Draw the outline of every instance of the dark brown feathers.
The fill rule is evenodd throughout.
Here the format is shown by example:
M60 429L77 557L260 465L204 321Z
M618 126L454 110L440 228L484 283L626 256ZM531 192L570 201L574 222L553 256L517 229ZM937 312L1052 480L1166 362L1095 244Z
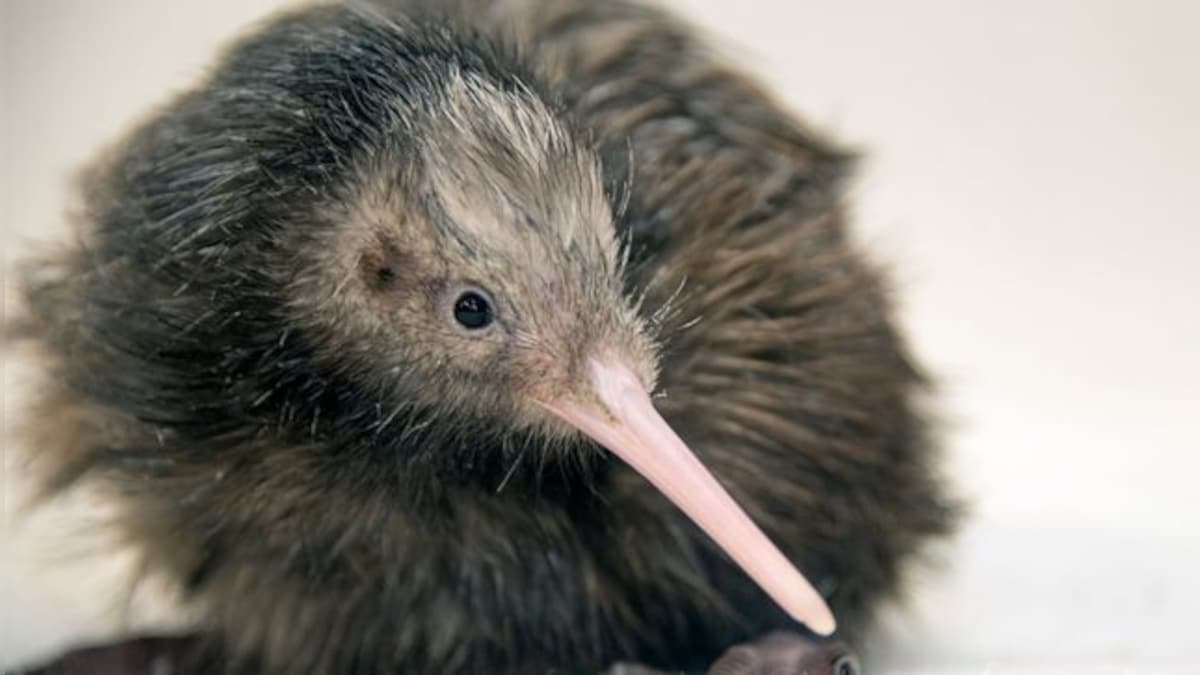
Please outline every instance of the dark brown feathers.
M116 527L143 552L148 569L174 579L201 609L211 651L230 672L425 673L596 672L621 659L674 668L702 668L731 645L795 625L700 532L641 478L590 443L549 433L503 394L543 364L518 360L502 347L441 347L426 301L459 288L447 267L468 266L526 300L525 315L560 307L581 338L622 340L658 373L658 407L737 500L830 599L845 636L857 636L929 539L948 533L955 519L918 404L927 388L895 330L885 279L845 234L841 200L851 157L798 123L753 84L719 64L687 30L657 11L631 4L577 0L459 0L320 7L283 15L230 48L209 78L156 113L88 173L80 241L25 276L25 293L49 369L31 439L56 487L80 477L106 485L124 507ZM470 81L469 95L495 96L498 119L456 127L446 82ZM512 221L490 245L479 221L449 228L478 206L474 184L497 190L483 207ZM377 318L393 310L413 319L399 327ZM469 165L447 155L476 148Z

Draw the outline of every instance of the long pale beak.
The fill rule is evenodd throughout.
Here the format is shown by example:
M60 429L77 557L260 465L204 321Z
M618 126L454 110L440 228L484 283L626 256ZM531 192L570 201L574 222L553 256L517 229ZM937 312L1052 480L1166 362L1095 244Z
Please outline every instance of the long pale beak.
M629 464L676 505L717 543L755 582L792 616L818 634L829 635L836 629L835 619L824 600L804 577L751 520L656 411L647 392L636 375L624 365L612 360L590 360L591 386L598 401L538 401L541 405L585 433Z

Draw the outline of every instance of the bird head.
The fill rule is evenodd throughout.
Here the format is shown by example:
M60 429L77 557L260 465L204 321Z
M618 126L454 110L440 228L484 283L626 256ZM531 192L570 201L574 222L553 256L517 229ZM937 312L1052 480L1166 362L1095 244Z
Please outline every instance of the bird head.
M326 208L298 248L308 260L290 287L297 314L322 335L323 352L342 362L354 361L388 388L402 392L407 403L446 410L468 419L503 417L508 428L533 429L553 437L567 435L558 415L548 412L569 401L594 401L597 393L589 383L594 363L601 359L652 390L657 371L654 341L626 293L612 210L598 159L583 136L565 122L545 101L518 82L499 83L474 73L449 69L418 104L401 112L397 132L354 167L344 195Z

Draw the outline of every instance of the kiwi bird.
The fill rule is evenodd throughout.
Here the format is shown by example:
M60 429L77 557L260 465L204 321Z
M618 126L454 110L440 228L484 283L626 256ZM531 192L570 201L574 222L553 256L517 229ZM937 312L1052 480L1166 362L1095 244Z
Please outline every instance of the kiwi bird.
M853 157L802 126L749 80L720 63L691 32L664 12L634 4L577 0L398 1L306 7L272 18L231 46L203 81L156 111L86 170L74 243L31 264L23 280L31 330L49 366L29 432L50 492L87 480L107 490L120 508L111 526L140 552L147 573L166 576L195 607L214 672L319 673L477 673L600 672L617 664L702 671L732 647L784 630L806 655L830 632L854 642L927 542L949 531L955 517L917 401L926 385L896 330L884 278L847 235L841 200Z

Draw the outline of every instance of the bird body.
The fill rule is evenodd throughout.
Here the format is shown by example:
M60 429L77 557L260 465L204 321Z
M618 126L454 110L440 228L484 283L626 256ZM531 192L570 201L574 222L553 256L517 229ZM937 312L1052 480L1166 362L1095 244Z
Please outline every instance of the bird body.
M229 672L422 673L599 672L619 661L701 670L728 648L819 615L819 608L763 592L782 572L745 573L768 557L766 547L737 557L757 527L813 582L838 618L841 636L855 637L928 540L948 532L954 517L917 404L925 385L896 332L884 279L845 233L841 200L850 157L801 126L752 83L719 63L690 31L659 11L632 4L571 0L455 0L305 8L274 18L232 46L205 81L156 112L86 173L79 241L32 267L25 284L33 331L50 364L30 433L52 490L84 478L107 487L122 507L113 527L141 551L147 572L168 576L199 609L211 657ZM691 464L654 465L675 442L671 428L750 518L726 509L709 514L704 472ZM645 431L663 442L622 455L616 427ZM656 393L628 415L612 401Z

